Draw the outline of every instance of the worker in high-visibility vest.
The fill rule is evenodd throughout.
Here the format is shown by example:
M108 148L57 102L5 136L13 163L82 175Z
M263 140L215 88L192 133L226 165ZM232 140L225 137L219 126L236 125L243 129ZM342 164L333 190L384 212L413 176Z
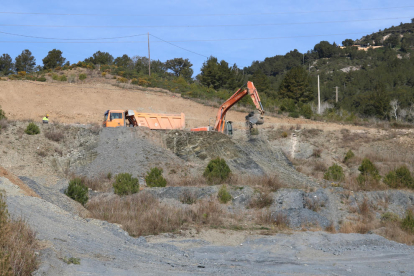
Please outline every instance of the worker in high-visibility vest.
M43 117L43 124L48 124L49 120L48 118L49 116L47 113L45 117Z

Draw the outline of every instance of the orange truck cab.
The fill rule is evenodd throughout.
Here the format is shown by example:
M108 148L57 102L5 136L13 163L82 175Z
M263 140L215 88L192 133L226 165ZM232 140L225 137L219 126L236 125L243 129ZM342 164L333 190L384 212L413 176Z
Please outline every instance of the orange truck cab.
M104 119L103 126L106 127L121 127L125 126L125 115L123 110L107 110L104 115Z

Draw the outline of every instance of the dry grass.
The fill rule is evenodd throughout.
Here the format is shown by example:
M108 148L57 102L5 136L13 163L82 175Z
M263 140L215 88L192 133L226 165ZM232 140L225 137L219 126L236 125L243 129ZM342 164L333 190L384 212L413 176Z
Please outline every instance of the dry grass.
M356 233L365 234L369 231L373 229L370 224L367 224L363 222L359 221L355 222L346 222L342 224L340 229L339 230L340 233Z
M324 205L319 198L319 197L314 198L310 197L307 197L305 200L305 208L309 209L315 212L318 212Z
M8 120L6 119L1 119L0 122L0 133L5 130L6 130L9 124Z
M196 202L197 198L194 193L187 190L185 190L180 197L180 202L184 204L194 204Z
M0 275L30 275L37 269L38 263L34 252L37 245L35 232L31 230L27 224L23 219L11 220L9 217L4 196L0 191Z
M195 187L200 186L207 186L209 185L204 177L200 176L181 176L176 174L174 175L169 175L167 179L167 186L191 186Z
M89 201L86 208L91 212L94 218L102 219L112 223L117 223L122 225L123 229L127 231L132 236L136 236L157 234L165 232L175 232L183 228L191 226L197 227L201 226L218 227L227 225L234 220L231 214L224 211L216 199L212 198L208 199L200 200L191 205L177 206L165 204L148 193L141 193L123 197L114 196L110 197L97 197Z
M99 176L91 178L85 176L77 175L73 173L69 173L68 178L70 179L79 178L84 182L85 186L95 191L102 192L108 192L112 191L112 181L107 177L109 176L102 173Z
M319 148L314 148L311 156L315 158L320 158L323 150Z
M357 175L352 175L347 177L346 176L345 182L343 185L344 188L353 191L371 191L384 190L388 189L387 185L377 180L373 179L369 179L364 183L360 184L357 180Z
M337 233L336 229L333 223L331 223L327 228L326 226L325 231L328 232L333 233Z
M47 139L57 142L61 141L64 137L64 134L63 130L59 129L55 127L50 128L52 129L47 130L44 134Z
M241 186L249 186L254 188L263 192L275 192L284 187L285 187L285 185L276 175L274 176L232 176L230 180L230 184L232 185Z
M326 165L323 161L317 161L312 163L314 164L313 167L314 171L324 172L328 169Z
M271 206L273 203L273 197L272 193L266 192L262 193L258 193L254 196L251 199L248 205L249 208L261 209L264 208Z

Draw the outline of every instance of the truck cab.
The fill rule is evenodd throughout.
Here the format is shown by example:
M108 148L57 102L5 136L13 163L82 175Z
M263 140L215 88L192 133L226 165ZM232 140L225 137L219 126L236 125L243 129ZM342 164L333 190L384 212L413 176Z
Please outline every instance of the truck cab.
M104 119L103 126L106 127L121 127L125 126L125 115L123 110L107 110L104 115Z

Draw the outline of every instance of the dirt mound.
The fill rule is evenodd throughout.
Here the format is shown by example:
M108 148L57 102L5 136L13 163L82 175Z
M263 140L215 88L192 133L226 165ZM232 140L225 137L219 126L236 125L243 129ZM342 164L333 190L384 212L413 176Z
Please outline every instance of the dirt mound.
M96 177L110 173L113 175L120 173L129 173L142 179L150 168L155 167L163 168L166 173L173 168L180 171L182 161L169 150L163 148L160 136L160 132L155 132L145 128L104 128L101 131L94 147L90 149L81 159L77 160L72 168L76 173L92 177Z
M166 146L178 156L186 161L190 162L201 163L204 168L211 159L218 157L225 159L231 169L239 174L252 175L267 175L269 176L278 175L281 180L293 186L316 186L317 184L311 179L296 171L281 149L271 146L268 142L260 137L255 138L235 139L221 133L215 132L199 132L171 131L165 135Z

